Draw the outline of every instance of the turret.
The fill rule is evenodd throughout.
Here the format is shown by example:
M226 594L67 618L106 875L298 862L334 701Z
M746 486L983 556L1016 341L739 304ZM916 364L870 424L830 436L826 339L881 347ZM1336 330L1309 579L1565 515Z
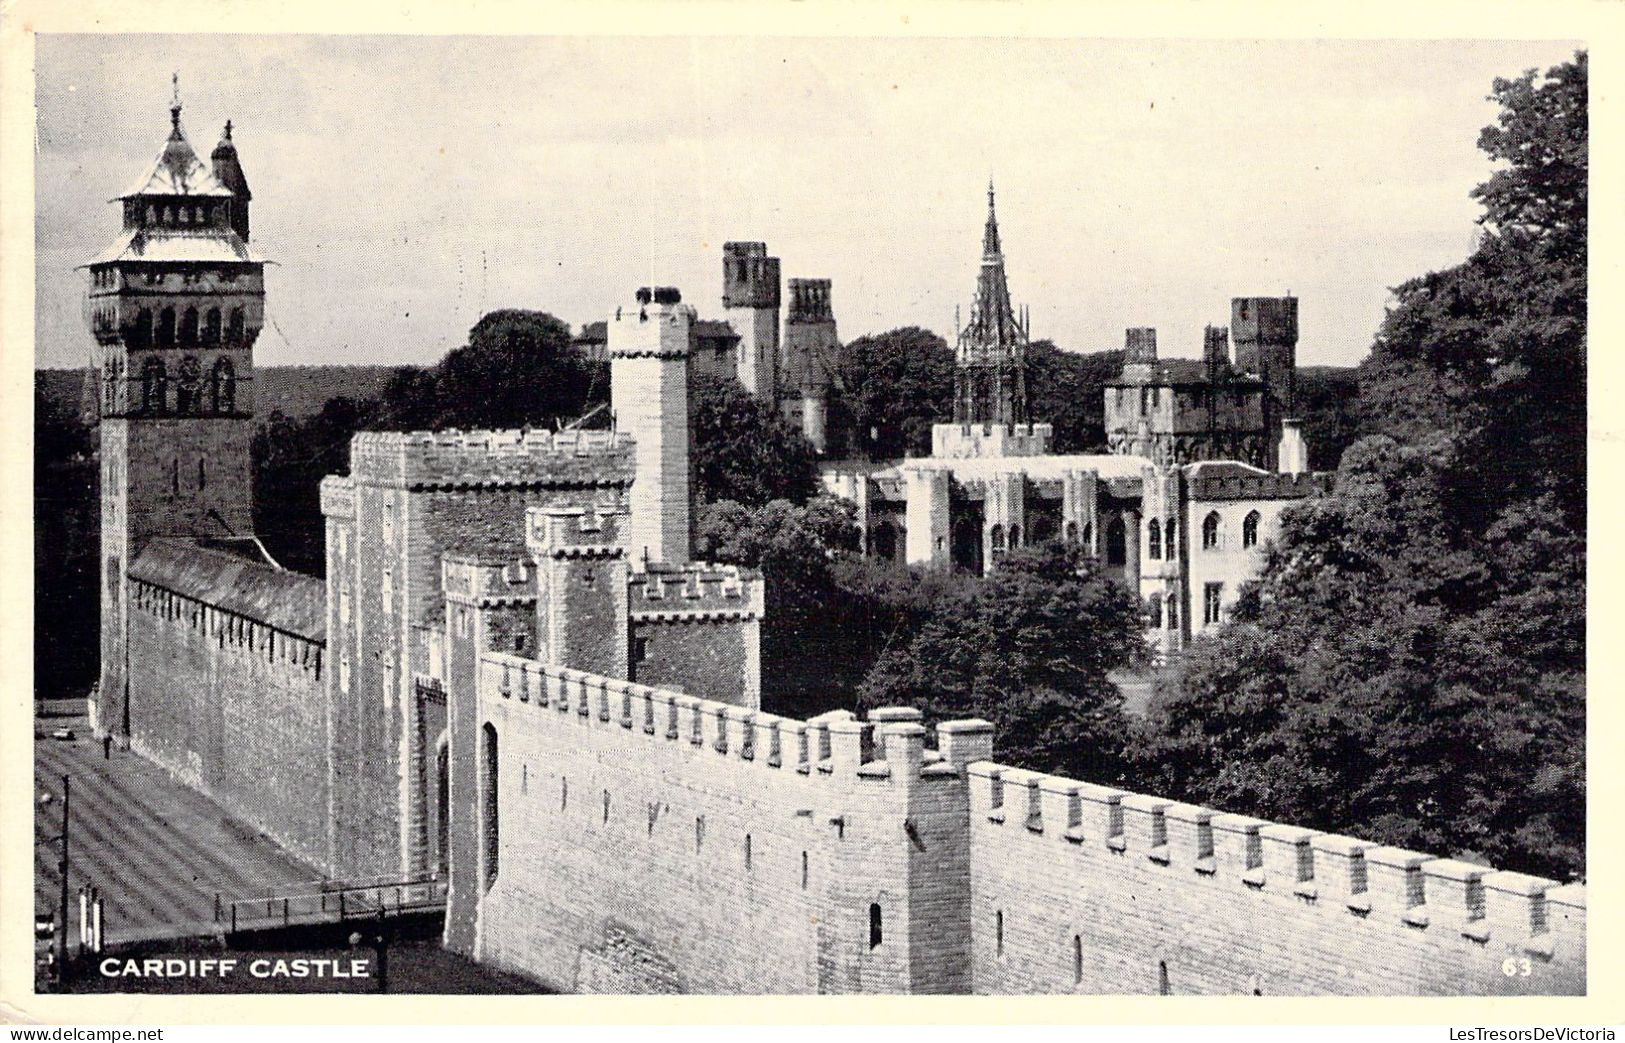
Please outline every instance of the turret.
M617 431L630 434L635 440L636 474L630 494L631 519L628 548L635 562L687 563L690 551L687 395L687 362L694 309L681 303L680 293L673 287L639 289L635 303L617 309L608 324L608 352L611 362L611 406Z
M231 191L233 198L230 208L229 225L245 243L249 240L249 206L252 195L238 159L237 151L232 139L232 123L228 120L225 125L221 139L211 154L213 172L216 180Z
M1295 350L1298 337L1298 303L1296 297L1275 298L1234 298L1232 302L1232 333L1236 350L1236 366L1258 376L1264 384L1264 406L1265 438L1272 467L1275 463L1282 419L1295 414Z
M723 304L727 318L741 339L737 349L737 378L750 394L772 401L777 398L779 345L780 265L778 257L768 257L766 244L761 242L729 242L724 244L724 281Z
M827 448L827 405L831 369L841 348L831 305L831 280L794 278L789 281L789 308L786 316L780 368L781 378L781 411L798 425L809 442L821 453Z

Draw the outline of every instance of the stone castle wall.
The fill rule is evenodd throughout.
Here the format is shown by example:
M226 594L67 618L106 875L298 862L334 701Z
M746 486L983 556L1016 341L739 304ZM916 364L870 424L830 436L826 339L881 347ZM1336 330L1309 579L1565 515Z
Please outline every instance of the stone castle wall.
M325 642L272 628L257 620L134 578L130 579L129 676L133 748L220 804L229 814L257 828L315 868L328 864L327 717L324 692Z
M479 716L496 756L483 747L480 813L481 848L495 823L496 861L452 867L454 880L473 874L481 882L474 956L570 991L1361 994L1445 995L1570 994L1585 991L1585 889L1003 766L990 761L991 726L955 721L938 727L941 750L930 750L913 710L876 711L867 722L839 713L799 722L504 655L485 655L479 670Z

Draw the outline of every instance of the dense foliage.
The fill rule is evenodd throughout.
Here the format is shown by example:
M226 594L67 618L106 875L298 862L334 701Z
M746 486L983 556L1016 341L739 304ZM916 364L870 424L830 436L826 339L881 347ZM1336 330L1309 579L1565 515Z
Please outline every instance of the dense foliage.
M774 500L805 502L819 487L814 450L798 430L782 417L775 404L751 396L738 381L694 373L689 382L690 471L691 494L697 503L731 501L756 507Z
M835 400L831 409L830 430L850 432L850 445L832 447L831 455L883 460L930 454L932 425L953 416L954 354L941 336L917 327L907 327L857 338L844 346L834 378Z
M861 703L868 707L903 705L921 708L929 722L974 716L995 723L995 757L1026 767L1080 778L1115 779L1126 726L1120 693L1107 674L1140 660L1143 620L1138 600L1120 585L1104 578L1078 552L1052 544L1009 553L986 579L945 591L911 639L888 647L863 681Z
M1360 834L1422 850L1480 857L1510 868L1567 876L1584 873L1584 445L1586 57L1494 86L1504 113L1480 144L1508 165L1474 194L1486 203L1483 243L1465 263L1402 285L1360 377L1363 438L1343 454L1333 494L1288 512L1262 578L1227 628L1197 646L1156 699L1134 755L1148 786L1263 816Z

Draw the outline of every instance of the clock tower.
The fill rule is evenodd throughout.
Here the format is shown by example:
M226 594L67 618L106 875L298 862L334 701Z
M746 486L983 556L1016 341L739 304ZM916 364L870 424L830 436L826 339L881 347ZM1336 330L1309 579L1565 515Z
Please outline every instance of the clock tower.
M100 420L102 664L93 722L98 732L127 737L128 567L151 539L162 537L252 543L253 344L263 322L263 260L249 247L249 191L228 123L206 167L183 133L178 89L170 110L170 132L152 168L114 201L121 205L122 228L114 242L83 267L88 270L87 320L96 342Z

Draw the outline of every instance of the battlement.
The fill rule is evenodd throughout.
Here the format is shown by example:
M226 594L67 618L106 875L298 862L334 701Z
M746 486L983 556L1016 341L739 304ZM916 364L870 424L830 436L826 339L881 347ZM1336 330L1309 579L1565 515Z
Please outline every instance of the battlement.
M731 619L760 620L764 614L764 582L760 572L731 565L692 563L679 566L649 561L629 577L629 608L633 622L671 622Z
M359 432L351 442L351 482L410 489L449 489L483 487L622 487L630 485L634 475L632 438L616 431L566 431L551 433L541 429L452 431Z
M621 557L625 555L630 528L630 511L623 499L582 505L549 505L528 508L526 518L526 542L531 553L537 558Z
M1053 425L1046 423L1020 424L993 424L962 423L932 425L932 457L940 459L954 459L1043 456L1049 455L1053 437Z
M1489 944L1554 965L1559 979L1583 981L1586 888L1385 846L1341 835L1284 825L1151 796L981 761L968 766L972 827L1021 832L1054 844L1059 857L1078 856L1080 873L1088 873L1088 858L1163 868L1170 885L1181 877L1208 880L1241 896L1256 896L1259 915L1267 915L1271 896L1284 896L1294 905L1312 906L1317 916L1357 922L1373 931L1416 931L1453 948L1476 950Z
M780 262L778 258L767 256L767 245L762 242L735 242L724 243L723 270L723 303L725 308L778 308L781 302L780 291Z
M1138 327L1125 330L1125 365L1150 364L1157 362L1157 346L1156 329L1151 327Z
M831 279L791 278L789 282L789 305L785 321L789 324L823 323L834 322L831 304Z
M328 475L322 479L319 486L320 510L325 517L353 520L355 512L354 480L348 476Z
M1232 299L1232 333L1237 345L1259 343L1281 345L1296 345L1298 338L1298 299L1294 297L1238 297Z
M969 763L984 759L991 753L992 725L979 719L944 722L936 726L938 748L926 748L926 729L917 710L905 708L876 709L863 721L847 711L834 711L803 721L751 710L674 691L560 667L504 653L485 653L480 660L479 695L482 705L496 701L533 705L538 714L598 729L622 731L652 744L679 744L745 770L761 770L787 777L801 776L810 786L840 782L904 788L944 781L963 781ZM644 760L629 748L629 765Z
M514 558L509 554L493 550L484 552L452 551L441 558L443 592L449 600L481 607L522 606L535 604L538 586L535 566L531 562Z
M1211 367L1227 369L1230 363L1229 327L1216 327L1209 325L1204 328L1203 360Z
M1233 464L1196 464L1188 472L1188 499L1207 501L1268 499L1301 499L1323 494L1331 488L1334 474L1313 472L1291 473L1270 472ZM1218 470L1217 474L1203 473Z

